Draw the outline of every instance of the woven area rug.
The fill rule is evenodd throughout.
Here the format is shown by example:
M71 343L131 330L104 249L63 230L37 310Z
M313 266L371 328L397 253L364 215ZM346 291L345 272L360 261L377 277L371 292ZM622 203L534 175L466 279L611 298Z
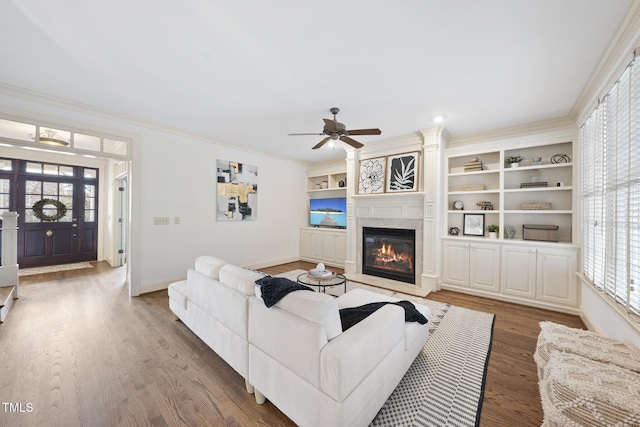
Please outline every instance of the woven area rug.
M372 422L370 426L479 426L487 366L491 348L495 315L454 306L353 282L347 282L347 290L360 288L429 306L433 312L430 324L430 336L425 346L392 394ZM304 270L295 270L279 275L294 280ZM331 289L331 293L340 296L344 291L342 285Z
M78 263L65 264L50 266L36 267L23 269L19 269L18 276L26 276L38 274L42 274L55 272L66 271L89 268L94 268L89 262L80 262Z

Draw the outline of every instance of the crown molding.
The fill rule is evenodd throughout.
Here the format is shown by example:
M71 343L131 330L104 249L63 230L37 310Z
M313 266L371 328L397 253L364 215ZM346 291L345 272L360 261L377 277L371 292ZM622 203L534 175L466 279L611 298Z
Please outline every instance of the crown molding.
M69 100L11 85L0 83L0 95L4 95L35 103L47 105L52 107L64 109L79 113L92 115L103 119L126 123L127 124L191 139L222 146L228 148L286 161L309 167L314 165L314 163L279 154L278 155L271 153L242 147L227 141L223 141L204 134L170 126L138 117ZM60 120L63 124L65 120L55 119L48 120Z
M576 123L582 123L597 105L598 99L602 98L610 89L631 61L640 38L640 0L632 0L616 32L612 38L607 49L594 69L587 83L581 92L569 113L569 117Z
M448 148L479 143L493 143L493 142L519 138L529 138L533 135L537 135L544 134L546 138L555 135L565 135L568 137L577 133L576 123L568 117L563 117L550 120L536 122L510 127L456 137L451 138L448 142Z

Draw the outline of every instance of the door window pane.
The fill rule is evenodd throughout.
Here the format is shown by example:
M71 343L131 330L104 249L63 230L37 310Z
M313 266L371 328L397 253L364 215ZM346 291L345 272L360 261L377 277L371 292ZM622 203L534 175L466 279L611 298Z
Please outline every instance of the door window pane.
M59 175L64 176L74 176L74 171L73 167L69 166L61 166L63 165L59 166Z
M41 174L42 172L42 164L40 163L27 162L26 165L26 172L31 173L36 173Z
M84 171L84 178L96 178L97 176L97 170L95 169L85 168Z
M35 194L40 195L42 191L42 187L40 181L27 180L26 183L25 194Z
M9 192L10 184L9 179L0 179L0 214L9 210Z
M0 171L12 171L12 160L8 159L0 159Z
M43 195L57 195L58 193L58 183L56 182L43 182Z
M58 175L58 165L44 164L44 174L51 175Z
M73 195L73 184L71 183L60 183L59 186L59 194L62 195Z
M95 190L95 185L85 184L85 203L84 218L85 222L91 222L95 221L95 211L96 207Z

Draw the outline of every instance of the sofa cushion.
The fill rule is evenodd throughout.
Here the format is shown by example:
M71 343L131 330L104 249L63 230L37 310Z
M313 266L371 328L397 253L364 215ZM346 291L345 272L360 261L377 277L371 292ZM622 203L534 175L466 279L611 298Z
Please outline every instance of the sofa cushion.
M354 289L336 299L339 309L357 307L367 304L383 301L396 302L401 300L394 297L381 294L362 289ZM405 348L409 349L421 336L425 326L415 322L405 322ZM431 309L424 305L413 303L416 309L430 322L431 320Z
M275 306L280 308L307 320L321 325L324 329L327 336L327 340L331 340L342 333L341 322L338 307L336 300L332 295L321 293L302 290L289 293L280 300Z
M263 277L261 273L239 267L231 264L228 264L220 268L219 274L220 278L219 280L224 284L240 291L248 295L255 295L255 281Z
M187 309L187 280L182 280L184 281L180 281L172 283L168 286L168 294L169 298L179 304L182 308Z
M231 330L236 334L246 340L247 335L248 301L249 296L212 278L207 276L190 268L187 273L188 281L188 297L190 305L196 305L209 315ZM193 329L192 325L188 325Z
M196 259L195 264L195 270L205 275L213 278L219 280L219 269L228 263L216 257L208 256L201 256Z

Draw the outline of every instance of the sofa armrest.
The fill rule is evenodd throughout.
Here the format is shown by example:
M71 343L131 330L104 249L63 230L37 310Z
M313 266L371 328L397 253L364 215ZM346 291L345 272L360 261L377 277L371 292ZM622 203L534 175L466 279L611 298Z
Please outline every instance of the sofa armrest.
M387 304L325 345L321 352L321 387L322 391L337 401L342 402L382 360L397 348L404 352L405 327L404 312L402 307Z

